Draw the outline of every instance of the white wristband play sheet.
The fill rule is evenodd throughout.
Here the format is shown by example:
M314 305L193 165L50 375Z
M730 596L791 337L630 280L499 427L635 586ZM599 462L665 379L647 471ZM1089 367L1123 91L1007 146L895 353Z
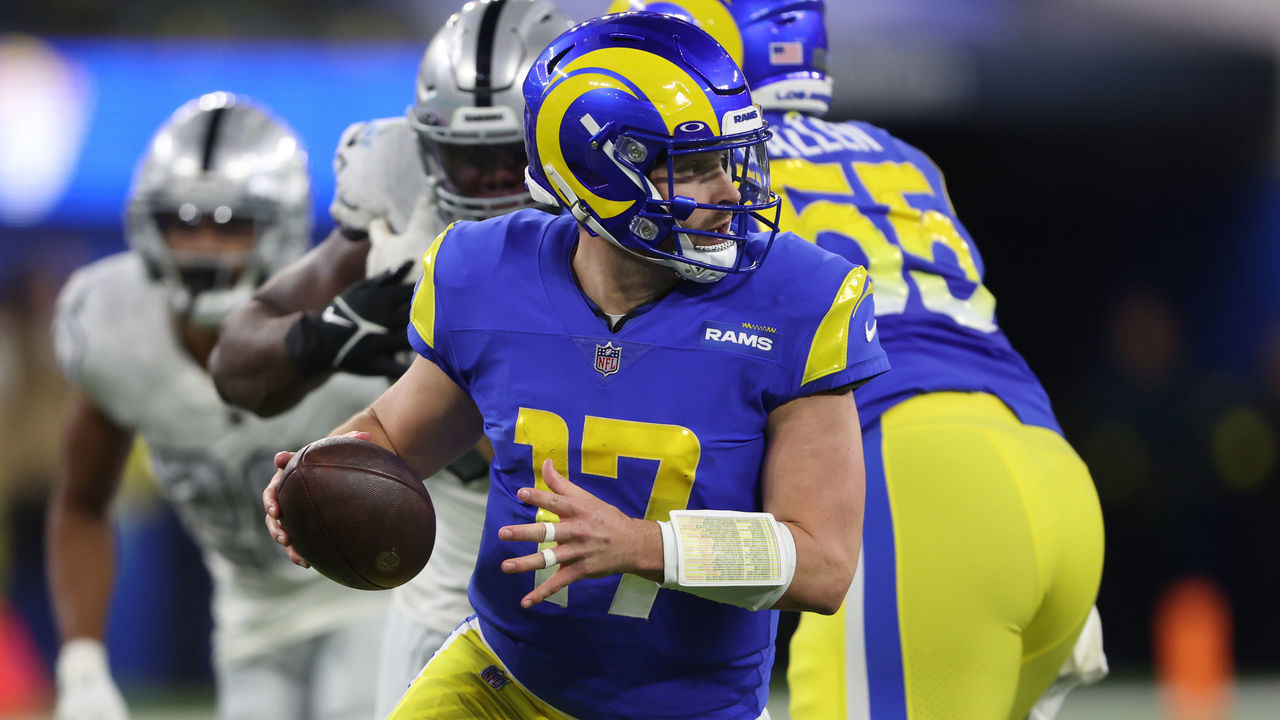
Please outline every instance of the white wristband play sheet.
M679 510L670 512L670 522L658 522L662 531L664 558L664 587L680 589L702 597L755 610L772 606L786 591L794 575L796 559L794 540L788 528L768 513L709 510Z

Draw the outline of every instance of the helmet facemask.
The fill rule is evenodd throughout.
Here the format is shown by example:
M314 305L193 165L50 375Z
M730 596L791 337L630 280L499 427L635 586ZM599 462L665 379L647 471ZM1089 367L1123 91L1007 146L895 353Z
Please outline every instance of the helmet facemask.
M676 131L697 138L682 140L630 127L616 133L612 122L601 128L586 116L583 120L593 132L586 166L573 166L574 175L580 182L594 176L600 179L597 188L620 171L646 199L631 217L626 233L609 231L587 204L578 200L575 193L550 163L543 168L547 179L570 201L569 208L589 231L648 261L673 268L684 279L704 283L716 282L729 273L751 272L758 268L776 236L781 199L770 189L766 144L771 134L761 122L756 129L712 138L705 123L683 123ZM700 202L675 190L688 159L719 156L706 171L724 172L739 195L734 203ZM692 218L696 212L725 214L727 222L699 228ZM751 238L749 218L772 230L766 237ZM660 165L665 171L661 189L650 177Z
M249 300L257 287L265 280L271 266L270 259L263 256L262 249L272 244L262 242L262 233L278 232L279 225L269 203L245 201L228 204L217 203L203 207L190 201L177 204L154 196L138 211L149 213L140 220L151 224L166 252L151 254L148 258L150 270L166 287L172 309L189 323L201 327L216 327L226 315ZM203 247L196 249L184 246L181 235L194 232L200 228L217 236L219 248Z
M700 282L715 282L726 274L756 270L774 238L751 240L749 216L765 226L776 229L781 200L770 190L768 158L765 145L770 133L763 129L705 141L679 142L639 131L623 132L615 144L614 161L631 168L633 178L641 178L649 198L630 223L631 239L648 246L640 254L649 254L651 260L674 268L683 278ZM729 203L702 202L677 192L677 185L687 182L714 181L714 173L723 173L738 195ZM646 147L665 146L654 163L645 164ZM658 184L652 180L656 169L662 175Z
M435 179L434 190L441 212L450 219L481 220L535 205L523 183L523 178L527 157L520 135L513 142L462 143L436 140L430 134L419 131L419 146L425 169Z

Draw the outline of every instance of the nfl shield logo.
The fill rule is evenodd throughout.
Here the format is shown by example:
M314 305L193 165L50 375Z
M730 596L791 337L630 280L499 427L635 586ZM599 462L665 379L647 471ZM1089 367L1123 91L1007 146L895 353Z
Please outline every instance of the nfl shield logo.
M594 367L597 372L606 377L617 372L620 367L620 359L622 348L619 346L613 346L611 341L602 346L597 344L595 348L595 358Z

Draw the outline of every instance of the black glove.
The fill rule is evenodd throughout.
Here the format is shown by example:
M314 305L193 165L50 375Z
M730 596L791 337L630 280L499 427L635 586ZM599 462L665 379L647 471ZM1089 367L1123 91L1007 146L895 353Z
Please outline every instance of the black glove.
M399 377L407 368L413 354L407 336L413 286L402 282L412 265L412 261L352 284L320 312L304 313L285 336L286 355L302 374L310 375L329 370L339 370L360 375Z

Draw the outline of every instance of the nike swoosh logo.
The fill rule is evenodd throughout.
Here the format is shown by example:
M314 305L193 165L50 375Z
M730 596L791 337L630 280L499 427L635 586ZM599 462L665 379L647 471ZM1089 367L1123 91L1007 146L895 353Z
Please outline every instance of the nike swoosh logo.
M346 327L353 327L354 323L349 319L336 312L332 306L325 306L320 319L324 322Z
M865 325L865 335L867 342L870 342L874 337L877 330L877 320L873 319L869 324Z

